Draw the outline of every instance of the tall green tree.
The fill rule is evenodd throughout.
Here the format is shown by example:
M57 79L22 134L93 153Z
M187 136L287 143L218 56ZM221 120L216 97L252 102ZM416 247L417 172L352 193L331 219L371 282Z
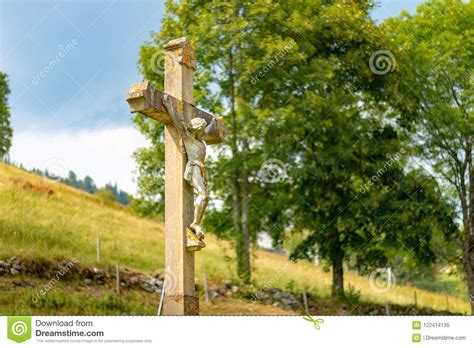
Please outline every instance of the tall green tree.
M299 9L315 20L297 27L300 38L296 39L296 49L285 56L284 65L285 73L274 73L258 81L255 92L261 96L256 105L272 105L271 109L256 108L262 129L266 153L283 160L288 171L288 179L278 184L266 185L268 205L275 207L269 229L278 242L285 237L285 230L301 232L308 236L293 252L294 257L312 257L317 248L320 255L328 260L333 270L333 294L344 295L343 264L356 254L358 267L377 267L388 263L392 250L401 250L426 263L434 262L435 244L429 241L436 235L450 235L456 232L451 207L445 203L438 187L430 182L429 178L418 173L403 171L402 166L406 161L403 132L386 117L388 107L379 101L380 82L369 68L369 58L385 41L383 34L371 20L368 12L371 4L367 2L341 2L335 1ZM287 33L295 25L291 16L283 16L285 23L266 23ZM433 218L426 211L436 211L437 215ZM257 56L265 55L265 51L255 51Z
M97 190L97 188L93 180L90 176L86 176L83 180L83 189L88 192L91 193L95 193Z
M244 87L251 84L252 74L263 68L271 55L281 51L297 33L285 24L286 35L275 32L275 25L283 24L292 8L299 17L303 10L303 1L295 2L294 6L259 0L254 2L236 1L182 1L178 3L167 1L165 14L160 32L153 36L153 41L145 44L140 51L140 64L145 77L161 87L163 82L162 57L162 45L169 40L181 36L188 36L195 45L199 66L196 77L196 101L206 108L212 109L213 113L224 115L229 132L225 146L220 147L218 161L211 165L213 191L224 203L224 208L213 217L220 216L219 224L213 226L216 232L229 236L235 241L238 275L245 282L249 282L251 277L250 246L261 221L262 212L265 208L256 204L259 190L253 179L261 163L258 157L263 153L259 148L259 126L256 115L255 104L262 93L250 92ZM143 196L160 203L163 190L163 159L162 128L139 116L135 120L141 131L153 141L152 147L138 151L136 156L139 167L139 187ZM260 55L262 49L268 53ZM299 25L304 22L300 18Z
M153 35L153 40L142 46L140 54L140 66L145 77L161 88L163 79L162 47L165 42L179 36L188 36L195 43L199 65L196 101L206 107L224 115L230 132L226 146L222 147L213 169L213 192L224 201L223 210L208 215L218 233L228 235L235 239L238 275L247 283L250 279L250 245L257 231L265 230L276 236L288 225L284 214L290 210L284 204L286 200L285 192L278 193L261 180L262 164L270 160L278 160L267 145L275 140L264 137L266 130L273 125L284 125L276 116L276 110L285 109L290 112L295 97L300 104L307 95L318 98L314 90L317 80L324 81L333 71L325 68L339 64L339 56L364 53L358 48L376 39L373 25L367 16L372 1L296 1L288 2L266 1L226 1L184 0L177 3L168 0L160 32ZM162 128L139 116L135 120L139 127L153 142L152 147L138 151L136 156L139 167L139 185L143 196L160 204L163 190L163 167ZM365 60L352 59L352 66L340 76L348 81L352 79L351 70L365 65ZM280 128L280 132L288 133L295 138L310 134L297 134L289 123L288 128ZM317 87L328 93L332 88L321 83ZM308 115L300 116L303 123Z
M385 210L378 210L387 197L386 192L394 190L400 181L407 182L406 173L398 169L397 181L382 181L366 195L361 195L361 189L401 148L400 133L383 116L387 109L375 100L380 83L368 67L368 59L384 39L382 33L369 17L372 1L300 1L284 2L262 1L187 1L176 2L168 1L160 32L140 49L140 65L145 78L162 88L163 80L162 47L168 40L186 35L195 43L198 61L196 102L216 113L224 115L230 132L225 146L220 147L215 160L211 161L212 192L223 201L223 207L208 214L206 219L216 232L235 239L238 275L247 283L250 279L250 245L257 231L268 231L278 244L289 229L309 232L310 237L296 250L296 255L307 257L316 245L333 266L335 294L344 294L342 263L359 250L361 264L385 263L386 257L382 249L391 246L397 248L399 228L394 233L380 232L381 221L371 217L367 209L378 212L382 217L388 211L395 213L399 206L384 203ZM147 202L161 203L163 188L163 140L162 127L138 115L135 121L141 131L151 139L153 145L136 153L139 169L139 183L143 196L149 196ZM421 224L416 228L406 223L410 228L410 253L422 242ZM268 162L278 164L284 181L265 180ZM434 187L425 201L435 205L442 202ZM441 218L433 223L439 228L450 208L442 206ZM408 204L414 212L410 217L416 220L422 213ZM412 181L419 182L420 178L412 174ZM429 242L423 255L429 255Z
M439 188L429 177L417 172L405 172L403 168L407 162L402 140L393 127L360 112L360 104L355 96L352 103L346 104L341 100L331 104L332 113L328 125L317 126L325 123L324 118L325 112L319 109L307 99L307 109L300 114L293 111L291 117L310 116L310 120L301 125L301 132L312 132L302 143L288 146L292 140L276 135L279 131L272 132L270 136L277 139L276 143L286 145L280 151L285 153L291 168L288 189L295 198L290 201L291 213L290 226L294 232L304 233L307 237L293 252L293 257L313 257L316 251L332 265L333 283L333 295L344 296L343 262L352 261L353 266L363 270L371 270L389 265L394 251L405 254L424 264L434 263L437 250L433 239L451 236L456 232L453 210L444 200ZM292 129L299 131L295 124Z
M10 110L8 104L8 96L10 92L7 75L0 71L0 160L8 153L11 146L12 136L12 129L10 125Z
M436 173L440 182L449 185L454 189L462 221L462 263L465 270L472 311L474 314L474 154L473 150L474 134L473 94L474 42L474 2L457 0L432 0L418 7L415 15L404 13L399 17L387 20L383 26L392 39L392 51L397 61L397 69L392 73L382 77L386 84L385 92L387 103L394 107L394 113L398 118L399 122L413 133L413 145L417 152L417 160L427 163Z

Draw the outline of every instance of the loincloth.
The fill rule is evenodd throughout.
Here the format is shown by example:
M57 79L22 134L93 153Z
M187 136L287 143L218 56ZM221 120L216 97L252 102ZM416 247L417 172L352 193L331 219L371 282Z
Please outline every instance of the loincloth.
M205 165L205 164L200 161L188 161L185 168L184 177L185 180L191 182L193 177L193 166L198 166L205 181L207 181L207 169Z

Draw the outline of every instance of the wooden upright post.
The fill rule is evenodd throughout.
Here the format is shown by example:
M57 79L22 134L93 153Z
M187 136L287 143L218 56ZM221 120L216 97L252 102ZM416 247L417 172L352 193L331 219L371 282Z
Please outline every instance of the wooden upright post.
M166 292L164 300L163 315L199 315L199 299L196 295L195 288L195 268L194 252L186 250L187 228L193 220L193 188L183 179L187 158L181 137L174 126L166 123L165 128L165 260L166 270L172 274L174 282L166 285ZM193 104L193 75L195 68L192 48L187 38L171 40L165 47L165 75L164 92L178 100ZM191 116L186 114L187 110L185 107L185 118Z
M184 179L187 157L180 133L175 129L175 124L163 102L165 95L170 103L188 125L193 118L204 119L208 124L217 118L193 106L193 76L195 65L192 48L187 38L181 38L169 42L165 47L165 77L164 92L159 91L146 81L132 85L125 97L132 112L137 112L165 124L165 264L168 277L165 283L163 306L163 315L199 315L199 302L195 292L194 252L203 248L205 244L202 240L198 240L190 233L191 238L187 238L187 229L193 220L194 208L194 200L192 187ZM221 143L225 137L226 129L222 119L218 118L212 130L206 135L205 140L206 145Z

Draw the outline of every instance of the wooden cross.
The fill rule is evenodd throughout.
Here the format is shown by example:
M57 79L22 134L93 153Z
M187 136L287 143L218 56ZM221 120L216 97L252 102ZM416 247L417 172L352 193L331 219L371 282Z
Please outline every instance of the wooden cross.
M202 241L198 241L188 238L188 228L193 219L194 200L193 189L183 177L184 175L187 158L180 134L174 126L166 108L162 103L164 95L168 95L170 101L174 108L182 114L187 122L196 117L203 118L209 124L213 116L193 106L193 74L196 68L192 49L187 37L169 41L164 47L165 56L164 93L156 89L148 82L144 82L132 85L126 97L132 112L138 112L165 124L165 260L166 270L171 276L167 281L171 283L166 285L163 310L163 315L199 315L199 300L195 292L195 268L194 252L205 246ZM205 140L206 144L214 144L222 142L225 134L225 128L221 120L207 136Z

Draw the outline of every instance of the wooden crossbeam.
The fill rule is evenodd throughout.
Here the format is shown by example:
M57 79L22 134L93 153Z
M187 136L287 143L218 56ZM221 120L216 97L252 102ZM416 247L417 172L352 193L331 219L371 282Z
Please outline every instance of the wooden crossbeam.
M171 124L171 120L167 110L162 103L164 93L152 86L150 82L146 81L137 84L133 84L126 95L126 99L129 104L130 111L134 113L137 112L165 124ZM171 103L175 106L176 110L181 111L185 115L189 115L190 119L195 118L203 118L209 124L214 116L197 108L193 105L187 102L179 100L169 95ZM224 137L226 133L226 129L221 119L219 119L217 125L209 135L205 139L207 145L215 144L223 142Z

